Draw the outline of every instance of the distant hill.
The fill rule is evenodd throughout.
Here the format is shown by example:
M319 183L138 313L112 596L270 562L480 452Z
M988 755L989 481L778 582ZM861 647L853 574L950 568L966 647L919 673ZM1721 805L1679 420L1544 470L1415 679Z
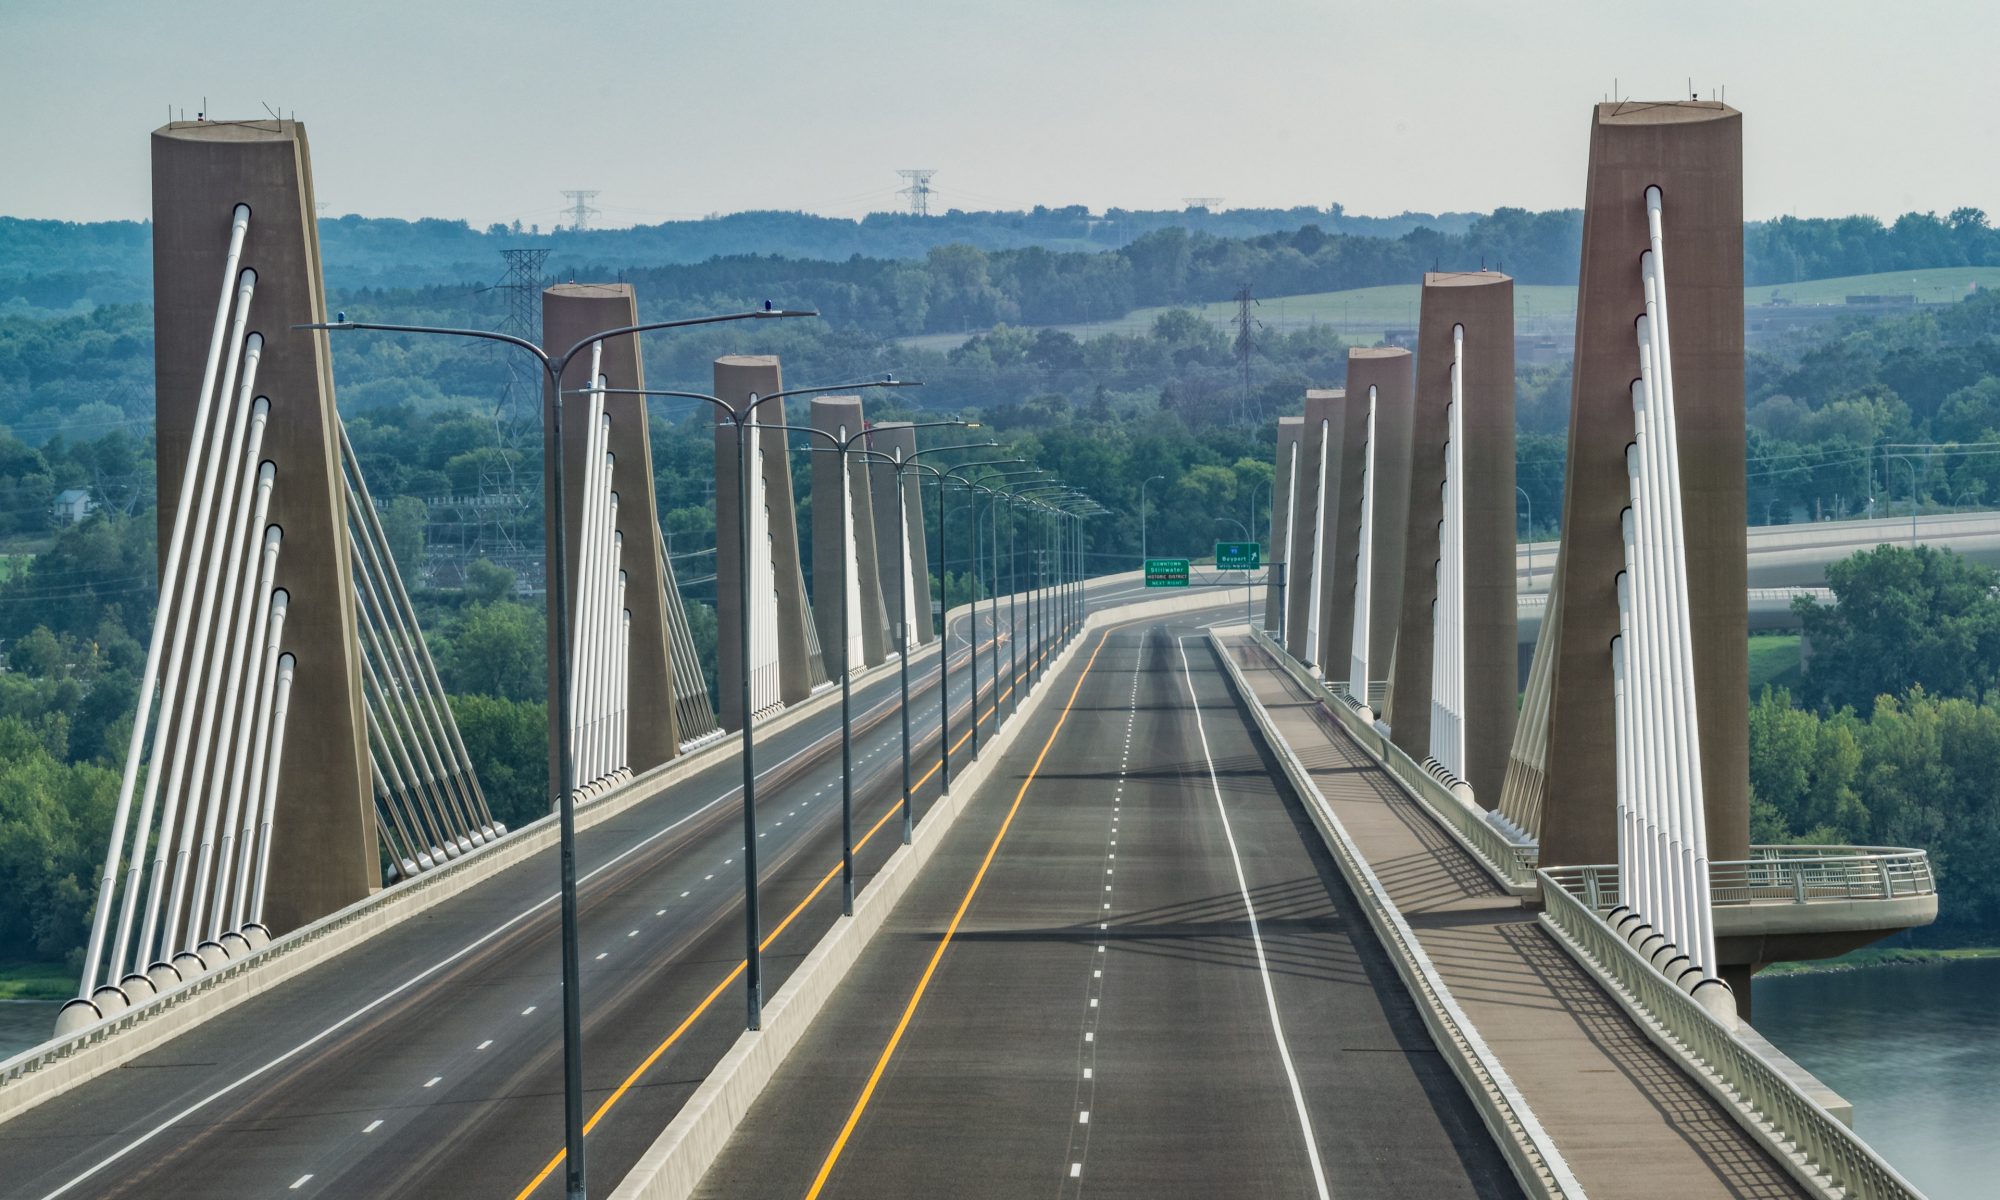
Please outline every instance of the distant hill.
M549 274L564 278L702 262L717 257L752 255L837 263L856 257L885 260L921 259L936 247L961 243L989 251L1037 247L1075 253L1116 249L1164 228L1229 239L1313 226L1351 236L1394 238L1420 228L1462 234L1479 216L1471 213L1404 213L1391 217L1352 216L1337 204L1324 208L1151 211L1112 209L1097 215L1080 206L1013 212L951 212L927 217L881 212L856 220L793 212L747 212L628 228L578 231L495 225L479 231L464 221L429 219L410 221L349 215L320 221L322 249L330 287L345 291L493 283L503 273L501 250L531 245L550 249ZM150 232L146 222L73 223L0 217L0 311L39 316L104 304L150 302Z
M1799 323L1851 313L1878 315L1909 307L1953 303L1976 291L2000 288L2000 266L1965 266L1889 272L1745 287L1745 305L1753 324L1795 310ZM1414 330L1421 287L1410 283L1301 294L1257 295L1252 319L1275 331L1327 326L1349 339L1370 343L1392 330ZM1573 285L1517 284L1515 327L1520 336L1553 336L1567 343L1575 319L1576 289ZM1173 305L1137 308L1114 320L1054 326L1080 338L1142 332ZM1227 325L1238 316L1235 301L1188 305L1206 321ZM898 339L901 344L944 350L964 340L963 334L928 334Z

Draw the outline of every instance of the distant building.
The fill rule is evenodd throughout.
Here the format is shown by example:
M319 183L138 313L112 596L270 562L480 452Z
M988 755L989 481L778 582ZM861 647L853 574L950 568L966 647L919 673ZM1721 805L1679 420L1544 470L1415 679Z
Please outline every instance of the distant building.
M53 517L58 524L74 524L83 521L95 511L96 505L87 489L71 488L58 493L52 505Z

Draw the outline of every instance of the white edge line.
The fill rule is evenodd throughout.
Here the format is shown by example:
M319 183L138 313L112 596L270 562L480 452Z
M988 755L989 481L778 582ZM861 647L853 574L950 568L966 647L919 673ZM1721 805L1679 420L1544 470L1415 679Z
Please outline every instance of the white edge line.
M42 1200L55 1200L169 1129L247 1083L268 1072L482 946L558 899L560 893L552 893L487 932L294 1046L170 1116L162 1122L45 1195ZM739 785L705 802L578 878L578 884L583 884L741 791ZM817 748L818 738L796 754L765 769L766 774ZM889 707L893 701L885 699L881 707ZM531 1005L522 1015L535 1010Z
M275 1068L494 939L558 899L560 893L551 893L456 951L400 983L296 1045L172 1115L148 1131L45 1195L44 1200L55 1200L183 1120L240 1087ZM579 878L581 885L735 794L738 789L733 788L680 817Z
M1437 1000L1457 1028L1458 1033L1509 1106L1525 1140L1533 1145L1561 1191L1581 1198L1585 1193L1557 1146L1537 1118L1497 1056L1487 1046L1475 1025L1467 1017L1399 910L1387 901L1388 892L1316 785L1295 789L1306 793L1302 798L1315 807L1342 844L1342 849L1369 887L1376 910L1397 930L1409 958L1433 989ZM1312 776L1285 738L1275 737L1264 740L1291 765L1300 780L1310 783ZM1275 721L1239 671L1240 693L1274 731ZM1234 670L1224 646L1221 657Z
M1322 1200L1332 1200L1309 1114L1283 1029L1254 905L1231 828L1210 749L1185 647L1185 636L1178 636L1175 641L1181 658L1191 708L1194 714L1218 812L1228 846L1246 913L1274 1035L1296 1110L1318 1197Z

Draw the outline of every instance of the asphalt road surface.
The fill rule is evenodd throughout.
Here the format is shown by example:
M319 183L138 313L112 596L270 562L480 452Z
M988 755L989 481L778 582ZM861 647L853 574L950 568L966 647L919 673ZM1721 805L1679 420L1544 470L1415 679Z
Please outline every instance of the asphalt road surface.
M1142 621L1091 637L790 1060L752 1110L701 1187L704 1197L1356 1197L1518 1196L1516 1185L1309 824L1240 712L1196 622L1238 618L1226 607L1179 619Z
M549 1196L561 1194L562 1078L555 852L552 847L133 1061L0 1126L0 1197ZM678 786L578 835L588 1113L600 1113L586 1146L592 1188L608 1192L740 1033L744 1016L740 767L733 751ZM838 707L759 744L759 836L766 996L773 994L840 912ZM893 670L855 690L855 818L857 887L863 887L900 838L900 735ZM918 820L937 793L937 668L912 672ZM954 622L953 759L967 754L963 617ZM982 712L991 730L990 659L981 654ZM976 633L986 647L993 631L982 610Z

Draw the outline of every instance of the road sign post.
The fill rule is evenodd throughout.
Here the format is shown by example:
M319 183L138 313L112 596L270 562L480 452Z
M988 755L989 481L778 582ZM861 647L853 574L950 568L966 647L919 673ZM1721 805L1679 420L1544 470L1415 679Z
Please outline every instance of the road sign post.
M1261 545L1256 541L1215 542L1215 564L1218 571L1243 570L1246 593L1246 625L1252 624L1253 616L1251 572L1261 567Z
M1145 563L1145 586L1149 588L1158 587L1187 587L1189 580L1189 560L1184 558L1172 559L1148 558Z

